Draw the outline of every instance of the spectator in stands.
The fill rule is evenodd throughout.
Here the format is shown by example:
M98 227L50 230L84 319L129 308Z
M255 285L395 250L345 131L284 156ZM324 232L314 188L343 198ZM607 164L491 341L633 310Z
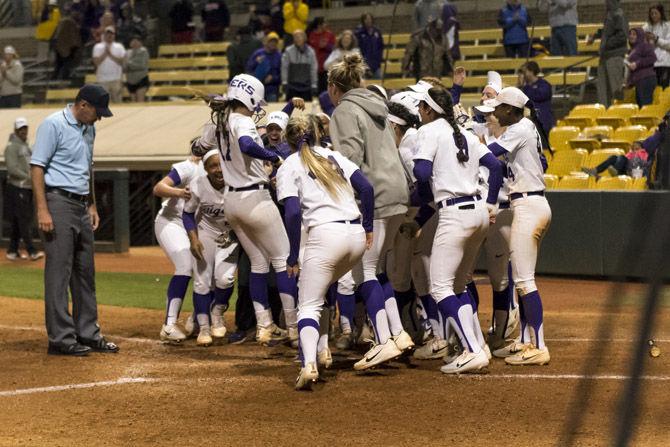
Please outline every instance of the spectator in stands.
M254 37L251 32L250 28L245 26L239 29L235 41L227 48L227 55L229 70L229 79L230 79L239 74L246 72L246 66L247 62L253 53L261 47L263 46L263 43Z
M597 82L598 102L609 107L615 97L621 97L624 78L624 57L627 51L628 23L620 6L619 0L606 0L606 15L603 26L598 32L588 38L588 44L593 43L596 38L600 38L599 59Z
M624 155L614 155L609 157L599 165L592 169L582 167L582 171L599 179L601 172L607 171L611 176L626 175L630 175L636 177L648 176L649 166L649 154L642 146L640 142L636 142L628 152Z
M8 218L11 224L10 241L6 256L10 260L16 260L19 256L19 243L22 238L29 257L34 260L44 257L44 253L35 249L32 239L33 227L33 200L30 170L31 149L27 142L28 132L28 121L21 117L15 120L14 131L10 136L4 154L7 171L7 185L6 190Z
M223 41L226 30L230 27L230 14L225 1L220 0L205 1L201 14L204 25L205 41L208 42L216 42Z
M324 63L332 51L335 44L335 37L325 20L325 18L320 16L315 18L310 24L307 31L309 44L314 50L316 55L318 66L318 88L320 92L324 91L327 87L327 71L324 67Z
M521 4L521 0L507 0L506 5L499 11L498 24L502 27L503 37L503 43L505 50L506 56L512 58L527 57L529 53L529 38L527 28L530 18L526 7Z
M291 98L298 97L310 102L313 96L318 95L318 77L317 72L318 64L314 50L306 43L306 34L303 30L298 30L293 33L293 44L286 49L282 57L282 65L281 76L283 87L287 100Z
M99 27L101 18L105 11L104 6L102 6L99 0L84 0L82 8L82 14L81 37L82 43L86 44L92 39L94 30Z
M171 20L172 42L177 44L182 43L191 43L193 39L193 28L191 24L193 16L193 8L189 0L178 0L172 7L169 13L169 16Z
M291 43L294 32L298 30L305 31L307 27L307 23L309 15L309 6L301 0L289 0L284 3L283 8L283 15L285 36L284 36L286 44Z
M113 13L109 10L105 10L103 14L100 19L100 24L98 28L93 30L93 38L96 43L102 42L104 35L105 29L110 26L115 27L116 20Z
M340 33L337 39L335 47L324 63L325 70L327 71L335 64L342 61L347 54L354 53L360 53L355 35L351 30L345 30Z
M266 36L264 47L257 50L252 54L247 63L246 68L246 72L251 74L261 81L265 86L265 100L268 102L277 102L279 98L279 93L281 82L281 73L282 55L278 48L279 42L279 36L276 32L271 32Z
M78 23L73 16L66 11L56 30L53 40L53 45L55 52L55 66L53 76L54 79L70 79L71 73L78 64L81 55L82 41L80 28Z
M96 68L96 79L97 83L103 86L109 93L111 100L115 103L122 102L123 88L122 82L123 68L125 61L126 51L123 45L115 41L116 34L114 28L110 26L105 29L105 31L102 42L96 44L93 48L93 62Z
M441 17L442 13L442 8L446 0L418 0L415 5L414 14L414 30L422 30L432 21Z
M566 56L577 55L577 42L576 27L578 23L577 0L539 0L539 8L548 10L548 18L551 29L550 50L551 55L556 56Z
M129 47L131 40L135 36L139 36L142 41L147 37L147 31L142 19L134 11L129 2L124 2L120 9L120 15L116 25L118 41L125 47Z
M443 30L447 43L447 47L449 51L449 55L452 61L458 60L461 58L459 37L460 25L457 15L457 6L447 1L443 4L442 14Z
M280 0L271 0L270 10L271 24L272 31L274 31L280 35L284 35L284 23L283 8Z
M368 77L375 79L381 79L381 66L383 58L384 44L382 33L378 28L374 26L374 17L371 13L366 13L361 16L361 23L355 31L355 36L358 42L359 48L364 60L368 67L370 72Z
M654 65L657 79L657 85L665 88L670 85L670 24L665 15L664 8L660 3L649 8L648 17L648 22L644 24L643 29L646 33L647 39L654 44L657 61Z
M424 77L432 77L441 78L445 73L445 67L449 67L448 60L446 41L442 33L440 20L433 20L423 29L412 34L410 41L407 45L402 64L402 69L405 77L413 77L417 80Z
M45 5L35 32L35 37L37 41L37 61L47 61L49 53L50 42L61 19L61 16L57 0L49 0Z
M130 42L130 48L127 53L125 65L126 69L126 86L133 102L145 102L146 93L150 84L148 75L149 63L149 52L143 45L141 36L134 36Z
M24 68L19 59L15 49L11 46L5 46L3 54L3 59L0 65L0 108L20 108L21 104L23 83Z
M539 120L547 136L555 124L555 120L552 109L552 85L542 77L539 65L534 61L530 61L522 65L519 71L519 81L518 86L533 103Z
M635 87L636 101L639 107L653 103L653 93L657 85L654 65L656 61L656 57L653 45L648 42L642 28L632 28L629 33L629 41L631 48L625 61L628 70L627 87Z

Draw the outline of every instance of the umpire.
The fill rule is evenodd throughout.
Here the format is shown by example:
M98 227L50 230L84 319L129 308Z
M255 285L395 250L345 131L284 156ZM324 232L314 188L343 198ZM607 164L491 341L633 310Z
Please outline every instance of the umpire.
M94 248L93 231L98 228L99 220L95 200L92 172L93 145L96 133L94 122L113 115L109 109L109 94L100 85L85 85L79 91L74 103L47 117L38 129L31 160L32 183L39 228L44 235L46 256L45 273L45 315L48 338L48 354L82 356L92 351L111 353L119 352L118 346L106 340L101 334L98 323L97 306L95 291ZM68 310L68 287L72 296L72 316Z

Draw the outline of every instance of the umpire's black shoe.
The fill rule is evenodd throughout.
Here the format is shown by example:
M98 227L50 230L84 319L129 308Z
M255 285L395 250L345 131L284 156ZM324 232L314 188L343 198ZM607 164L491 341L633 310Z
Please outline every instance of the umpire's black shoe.
M88 347L94 352L109 353L116 353L119 351L119 347L113 342L109 342L103 337L99 338L101 339L94 340L79 338L79 343Z
M52 355L77 356L87 356L91 352L91 348L87 346L83 345L79 343L65 344L53 344L49 343L47 354Z

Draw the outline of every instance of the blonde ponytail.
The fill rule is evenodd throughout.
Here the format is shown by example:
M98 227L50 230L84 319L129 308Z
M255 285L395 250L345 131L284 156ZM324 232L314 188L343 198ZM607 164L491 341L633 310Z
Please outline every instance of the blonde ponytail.
M328 193L334 200L339 201L342 192L353 196L352 188L337 164L330 160L316 153L312 148L322 137L322 126L319 118L315 115L291 117L288 123L285 131L287 142L293 151L299 151L299 155L302 163L316 180L321 183Z

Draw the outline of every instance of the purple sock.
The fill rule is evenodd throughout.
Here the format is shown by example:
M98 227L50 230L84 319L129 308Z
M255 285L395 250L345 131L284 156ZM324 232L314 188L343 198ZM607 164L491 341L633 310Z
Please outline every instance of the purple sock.
M257 273L251 272L250 275L249 287L251 298L255 305L260 306L264 309L268 309L269 305L267 281L268 273Z
M184 275L173 275L167 288L166 313L165 324L173 324L177 321L183 300L187 290L191 277Z
M288 272L285 271L276 273L276 282L277 288L280 294L284 294L292 296L294 300L294 308L297 301L297 282L295 277L291 277L289 278L287 273Z
M310 362L316 362L317 349L319 338L319 324L316 320L309 318L298 319L299 343L299 357L303 365Z
M528 323L526 319L525 308L524 303L520 298L519 301L519 317L521 326L520 329L520 341L523 343L529 343L530 341L531 340L526 340L525 337L526 327Z
M447 319L451 318L455 326L455 329L463 346L467 348L470 352L474 352L472 349L478 345L472 330L468 331L468 321L463 319L459 315L459 310L466 305L470 305L470 303L465 303L455 295L452 295L445 298L436 304L445 322L450 321Z
M543 309L541 299L538 291L533 291L519 298L519 302L523 304L527 322L535 334L536 344L538 349L542 349L545 347L543 333Z
M353 330L354 323L355 305L355 295L346 295L338 293L336 294L337 306L338 304L341 319L347 320L351 329Z
M211 294L199 294L194 292L193 296L194 302L194 311L197 316L202 314L209 315L210 310L211 298Z
M216 305L223 305L225 310L227 310L229 306L229 301L232 294L234 290L234 287L230 287L225 289L222 289L217 287L214 291L214 295L213 302Z
M477 312L478 311L479 301L479 297L475 282L471 281L466 284L466 288L471 298L471 303L473 307L473 312Z
M335 308L337 301L337 282L334 282L336 283L331 284L328 289L326 295L326 305L331 308Z
M388 278L386 273L381 273L377 275L377 278L383 290L384 296L384 298L395 297L394 291L392 286Z
M383 289L377 280L370 280L361 284L359 288L360 292L363 297L368 315L369 316L378 341L380 343L385 343L391 335L387 319L385 313L385 302ZM383 318L376 318L380 312L384 312Z
M508 298L509 300L509 309L512 310L515 308L514 295L514 283L512 273L512 266L510 261L508 264L508 286L506 290L509 296Z
M430 294L426 295L422 295L420 298L426 312L428 319L437 320L439 319L438 313L438 309L437 304L433 298Z

